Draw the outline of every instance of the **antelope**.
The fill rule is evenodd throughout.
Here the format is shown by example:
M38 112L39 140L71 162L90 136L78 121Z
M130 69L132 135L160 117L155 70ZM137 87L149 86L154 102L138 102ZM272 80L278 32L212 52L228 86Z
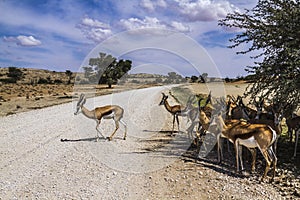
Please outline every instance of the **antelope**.
M247 113L245 109L241 106L240 102L240 98L237 99L237 101L234 97L230 96L229 95L229 99L227 105L227 115L228 119L246 119L246 120L250 119L250 118Z
M198 123L198 128L196 132L196 137L198 140L201 136L200 132L201 126L203 130L208 130L204 128L207 128L210 121L209 119L211 114L211 108L207 107L208 103L211 102L211 92L210 92L207 98L204 106L202 106L200 105L203 98L200 98L198 101L198 108L194 108L194 109L190 111L189 115L193 114L192 115L191 120L192 122L188 129L187 130L188 133L192 134L194 128L197 123ZM203 127L204 126L206 127Z
M296 157L297 150L297 146L300 132L300 116L296 116L292 118L288 118L286 121L286 125L287 124L290 137L290 140L292 140L292 133L294 129L295 132L295 144L293 157Z
M106 138L110 141L111 141L116 132L119 128L119 121L125 128L125 130L123 139L125 140L126 138L127 131L127 127L126 123L122 120L124 109L121 107L117 105L108 105L101 107L96 107L96 108L92 110L88 110L84 105L86 103L86 99L84 94L81 94L76 107L76 111L74 115L80 114L80 109L84 116L88 118L93 119L96 121L96 130L97 132L96 139L97 142L99 138L98 133L104 138L104 137L98 128L100 124L102 118L105 119L113 119L115 123L115 129L112 134L108 137Z
M249 123L254 124L264 124L269 125L272 129L276 131L277 136L275 141L273 145L274 145L274 151L276 154L277 150L277 146L278 140L282 132L282 128L280 123L283 115L275 113L274 115L274 119L273 120L267 119L256 119L258 118L248 120Z
M237 99L238 104L243 110L245 114L249 119L253 119L257 116L257 112L256 110L249 107L245 105L241 96L238 96Z
M257 114L255 118L258 119L262 119L273 120L275 116L275 113L279 113L280 109L281 111L281 106L278 106L278 104L270 103L272 104L267 105L263 99L258 102L254 101L254 104L257 110ZM265 110L265 112L262 111Z
M248 148L251 152L253 157L252 162L252 170L255 169L255 161L256 153L253 149L258 147L264 157L266 161L266 167L263 175L260 181L263 181L267 174L269 170L272 163L273 163L273 173L272 180L274 180L277 161L277 158L273 150L272 145L275 142L277 134L270 126L263 124L250 124L246 122L238 120L230 120L225 123L221 115L213 116L212 125L216 125L221 132L217 134L218 150L218 161L221 162L222 154L221 141L221 137L226 138L234 144L236 161L236 171L239 172L239 159L241 162L241 166L243 170L241 155L239 151L239 145L242 145Z
M173 121L172 136L174 131L175 117L177 122L178 128L178 132L180 132L179 124L179 120L178 116L185 116L187 115L185 111L184 113L183 110L181 106L182 105L174 105L172 106L168 103L167 98L168 100L168 96L163 93L161 94L163 95L161 100L159 104L159 106L164 105L167 111L171 113L173 116Z

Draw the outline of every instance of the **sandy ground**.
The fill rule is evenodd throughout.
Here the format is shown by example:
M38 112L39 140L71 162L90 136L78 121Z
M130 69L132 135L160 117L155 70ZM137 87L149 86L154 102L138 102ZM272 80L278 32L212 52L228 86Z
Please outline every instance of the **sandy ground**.
M277 185L286 183L281 181L277 184L259 183L258 179L262 172L263 167L258 167L258 174L242 176L235 173L233 157L229 155L223 165L216 164L216 152L212 151L205 159L198 159L194 149L190 147L189 141L185 132L175 133L175 136L171 136L172 119L163 106L158 106L161 96L161 91L168 91L169 87L155 87L146 89L134 90L102 96L87 100L86 107L90 109L94 107L112 103L120 105L125 109L124 121L126 121L128 128L128 136L126 140L121 140L125 129L121 126L112 142L102 139L95 143L96 132L95 128L96 122L81 115L73 115L75 103L68 103L42 109L19 113L0 118L1 129L0 152L1 159L0 166L1 177L0 182L0 199L217 199L281 199L298 198L297 190L291 192L281 191ZM114 128L114 122L105 119L101 124L101 130L104 136L109 136ZM186 119L181 119L181 131L186 129ZM170 104L175 104L174 100L170 99ZM288 184L298 184L290 180ZM233 85L229 87L241 89Z
M87 93L91 93L96 96L115 93L132 89L148 87L154 86L149 84L142 85L138 84L114 85L113 88L108 88L107 85L86 85L58 84L40 84L36 85L24 84L17 83L19 84L6 84L0 85L0 116L5 116L32 110L40 109L45 107L57 105L64 103L71 102L73 97L79 96L77 94L82 92Z

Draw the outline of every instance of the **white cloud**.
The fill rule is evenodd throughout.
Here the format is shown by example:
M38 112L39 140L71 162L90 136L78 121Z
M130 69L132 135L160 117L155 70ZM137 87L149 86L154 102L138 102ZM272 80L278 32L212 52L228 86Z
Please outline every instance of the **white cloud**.
M142 7L150 11L154 11L155 10L153 2L150 0L144 0L140 3L141 7Z
M167 7L167 3L163 0L158 0L156 3L156 5L160 6L158 7L166 8Z
M189 21L214 21L224 17L229 13L236 11L238 11L238 8L231 4L231 3L227 1L223 1L201 0L194 1L184 0L176 0L178 4L179 8L179 10L183 16L184 17Z
M9 37L4 36L4 41L9 42L14 42L18 45L23 46L38 46L42 44L40 40L37 39L32 36L28 36L20 35L16 37L9 36Z
M127 30L134 30L151 28L153 32L153 34L163 34L158 31L157 33L157 29L167 29L175 31L183 32L187 32L190 30L188 26L176 21L172 21L171 24L170 24L163 22L156 18L148 17L147 16L143 19L133 18L125 19L121 19L120 22L123 27Z
M97 20L94 20L90 18L86 17L84 19L83 17L81 24L88 27L103 28L109 28L109 25L103 23Z
M167 7L167 3L163 0L159 0L155 1L151 0L143 0L140 4L141 7L149 11L153 12L156 8L156 7L160 7L165 8Z
M124 27L128 30L133 30L143 28L166 28L166 25L162 24L158 19L154 17L155 18L147 17L146 15L145 19L142 20L137 18L121 19L120 21L123 27Z
M17 37L18 41L18 43L16 44L23 46L36 46L41 45L41 41L40 41L36 39L32 36L27 36L21 35Z
M104 23L97 20L86 17L85 16L77 26L83 33L85 36L87 38L95 42L101 42L113 34L109 25Z
M182 24L181 22L173 21L172 20L171 26L176 30L180 32L189 32L190 30L190 28L186 25Z

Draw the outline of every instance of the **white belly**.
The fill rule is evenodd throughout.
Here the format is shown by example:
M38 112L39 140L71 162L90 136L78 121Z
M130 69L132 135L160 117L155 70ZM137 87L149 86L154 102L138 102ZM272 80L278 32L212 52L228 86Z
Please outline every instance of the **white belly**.
M111 114L103 116L103 119L112 119L115 115L115 113L113 111Z
M258 145L253 135L252 137L251 137L247 139L242 139L238 138L237 141L239 144L245 146L249 148L254 148L258 146Z

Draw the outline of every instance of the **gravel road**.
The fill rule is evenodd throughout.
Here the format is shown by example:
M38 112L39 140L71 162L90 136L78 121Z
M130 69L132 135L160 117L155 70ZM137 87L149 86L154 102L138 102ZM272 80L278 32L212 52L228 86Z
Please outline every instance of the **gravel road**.
M17 114L0 118L1 133L0 148L0 170L1 174L0 185L0 199L205 199L210 198L257 199L280 198L279 194L273 187L266 184L259 184L250 180L226 175L211 164L200 161L196 163L183 161L180 156L185 153L189 146L187 135L182 132L170 137L170 129L172 125L171 115L162 106L158 106L161 96L161 91L169 89L165 87L155 87L118 93L87 100L86 107L90 109L94 107L112 103L122 106L125 110L124 120L128 126L128 136L126 140L122 140L124 129L121 125L112 142L102 139L95 143L95 121L85 118L82 114L74 116L75 102ZM103 134L108 137L115 127L112 120L103 120L100 126ZM181 130L185 130L184 121L187 119L181 119ZM174 103L170 97L170 104Z
M0 152L1 158L0 167L1 171L0 190L0 199L39 198L51 199L56 198L78 198L127 199L137 198L134 191L130 190L129 184L136 184L131 182L132 177L160 169L175 161L188 146L183 142L162 148L160 152L153 151L149 153L148 149L154 146L145 145L147 140L152 138L162 130L169 116L163 107L157 106L161 96L160 92L167 88L161 87L156 87L145 89L128 91L87 100L86 107L90 109L99 106L109 104L118 104L125 109L124 121L126 121L128 128L128 135L127 140L121 140L124 130L122 124L113 141L109 142L103 139L95 142L96 131L95 126L95 121L86 118L82 115L73 116L75 102L27 112L0 118L1 129ZM101 127L102 133L107 137L114 129L114 124L112 120L102 120ZM178 136L172 141L178 141L185 137ZM67 142L60 142L64 138Z

